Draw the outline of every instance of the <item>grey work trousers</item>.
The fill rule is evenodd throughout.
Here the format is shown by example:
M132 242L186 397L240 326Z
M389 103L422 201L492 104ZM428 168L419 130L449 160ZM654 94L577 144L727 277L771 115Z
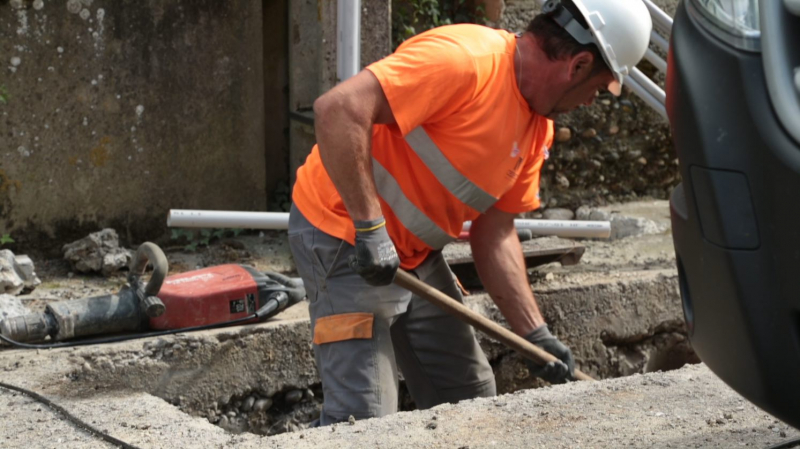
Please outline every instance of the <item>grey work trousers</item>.
M315 341L313 345L317 366L322 382L324 402L319 424L324 425L348 420L350 414L358 419L383 416L397 411L398 397L398 366L418 408L423 409L444 403L496 395L496 387L492 370L476 339L471 327L419 297L395 285L380 287L370 286L348 266L348 257L354 254L354 247L347 242L324 233L315 227L293 206L290 214L289 227L290 247L299 273L303 280L310 303L311 331ZM434 253L412 272L423 281L461 302L462 298L454 276L440 253Z

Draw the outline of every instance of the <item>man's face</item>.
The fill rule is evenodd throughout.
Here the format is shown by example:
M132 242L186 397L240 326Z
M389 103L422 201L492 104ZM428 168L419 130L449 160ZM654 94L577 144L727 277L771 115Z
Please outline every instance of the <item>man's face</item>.
M607 91L616 81L610 70L606 69L594 75L590 74L582 78L576 79L573 85L566 90L559 100L557 100L547 117L553 119L557 116L564 113L569 112L583 105L590 106L600 91Z

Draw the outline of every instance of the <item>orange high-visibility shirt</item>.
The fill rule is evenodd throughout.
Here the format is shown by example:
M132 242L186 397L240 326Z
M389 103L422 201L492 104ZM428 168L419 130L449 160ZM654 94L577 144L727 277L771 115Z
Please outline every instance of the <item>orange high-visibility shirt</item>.
M372 139L373 172L389 234L395 244L403 269L414 269L432 251L459 236L464 221L474 220L491 206L509 213L523 213L538 208L540 170L553 138L553 121L533 113L519 91L515 75L516 36L508 32L475 25L466 24L440 27L421 34L403 43L394 54L367 67L379 80L397 124L373 126ZM293 193L294 204L312 224L324 232L353 244L355 233L352 220L322 163L316 144L305 163L298 171ZM537 67L523 67L525 72L534 71Z

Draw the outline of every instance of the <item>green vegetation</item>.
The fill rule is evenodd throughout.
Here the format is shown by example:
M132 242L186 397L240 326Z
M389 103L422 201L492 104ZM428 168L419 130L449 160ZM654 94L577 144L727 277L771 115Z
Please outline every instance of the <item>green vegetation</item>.
M280 181L276 186L275 190L274 190L268 203L269 207L269 211L278 212L289 212L291 205L291 192L287 181Z
M9 243L13 243L15 242L13 238L8 234L2 234L2 236L0 236L0 246L3 246Z
M472 23L485 24L485 9L482 3L471 0L393 0L392 9L392 36L394 49L407 39L426 30L440 26L458 23Z
M0 85L0 103L5 104L7 104L10 98L8 91L5 85Z
M202 246L209 246L212 240L216 239L220 239L228 235L237 236L243 232L243 229L201 229L197 230L193 229L177 228L173 228L171 234L171 240L186 242L184 249L193 252Z

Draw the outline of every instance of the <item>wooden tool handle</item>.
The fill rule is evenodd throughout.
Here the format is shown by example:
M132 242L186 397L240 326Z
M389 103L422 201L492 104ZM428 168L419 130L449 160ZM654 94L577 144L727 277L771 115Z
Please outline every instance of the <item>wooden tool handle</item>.
M518 352L524 357L533 361L538 364L543 365L549 362L558 360L555 356L543 350L514 333L491 320L473 311L463 304L419 280L413 275L402 270L398 270L394 283L427 300ZM576 369L573 376L579 380L596 380L588 375Z

